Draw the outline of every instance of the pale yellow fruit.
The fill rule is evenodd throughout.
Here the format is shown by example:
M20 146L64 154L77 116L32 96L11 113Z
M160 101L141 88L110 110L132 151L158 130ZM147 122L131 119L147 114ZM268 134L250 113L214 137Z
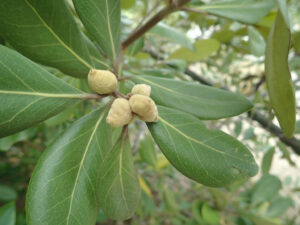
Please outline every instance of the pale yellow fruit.
M107 117L106 120L107 123L114 127L117 127L126 125L130 123L134 120L134 116L131 110L128 100L123 98L118 98L114 100L113 104L112 104Z
M117 87L117 83L118 83L116 76L111 72L106 70L101 70L91 69L88 75L88 82L92 90L99 94L109 94L115 91Z
M135 94L130 98L129 103L132 111L138 115L140 119L146 122L157 122L158 120L158 113L157 108L155 103L150 97L138 94Z
M149 97L151 93L151 86L144 84L138 84L136 85L132 88L132 89L131 93L134 94L139 94L144 95Z

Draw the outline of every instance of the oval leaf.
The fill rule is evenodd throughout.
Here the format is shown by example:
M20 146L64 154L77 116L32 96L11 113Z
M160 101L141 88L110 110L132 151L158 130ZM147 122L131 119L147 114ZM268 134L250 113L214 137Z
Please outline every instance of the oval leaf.
M137 83L144 83L150 85L152 88L151 96L157 104L173 108L190 113L202 119L216 119L230 117L238 115L251 109L253 104L245 98L243 96L219 89L195 83L179 81L171 79L161 78L150 76L136 76L131 79Z
M15 225L16 221L16 217L15 204L16 203L12 202L5 205L0 208L0 225Z
M238 179L254 176L257 172L258 168L253 157L248 149L244 145L234 138L221 131L212 130L208 130L200 120L188 114L169 108L159 106L159 121L156 123L147 123L154 139L164 154L175 168L176 168L186 176L200 183L208 186L219 187L227 185Z
M129 139L126 135L121 135L109 152L105 156L102 163L100 168L101 172L99 181L98 194L100 204L105 214L109 217L113 219L120 220L124 220L130 218L136 209L139 201L140 195L140 190L139 181L136 173L134 168Z
M294 90L288 65L288 56L291 36L288 28L281 13L279 12L270 32L267 44L266 57L265 63L266 73L266 79L269 96L272 107L278 120L283 132L285 136L289 138L293 136L295 130L296 124L296 106Z
M30 0L2 0L0 6L0 32L3 36L13 47L26 56L35 61L45 65L55 67L70 75L78 77L86 77L90 68L92 67L88 51L82 36L75 22L72 14L67 6L65 1L50 0L46 1Z
M47 149L40 159L35 169L29 185L26 204L27 216L27 221L29 225L51 224L70 225L76 224L95 225L97 217L98 209L96 194L97 179L100 171L99 166L103 159L102 157L111 147L111 130L109 125L105 121L106 110L101 109L93 112L87 115L76 122L60 137Z
M272 0L257 1L255 0L226 0L224 1L219 1L206 4L196 8L202 11L226 18L242 22L242 23L253 24L260 22L276 4L276 1Z
M249 44L250 52L254 55L258 57L263 56L265 53L265 49L266 45L263 37L254 27L250 26L248 28Z
M74 5L79 16L81 20L85 26L88 32L92 35L95 40L107 55L112 59L116 59L118 56L119 47L120 43L120 27L121 15L120 0L88 0L84 1L80 0L73 0Z
M0 106L0 138L22 130L26 128L34 125L56 114L71 105L77 102L79 98L83 98L84 94L80 91L74 88L63 81L57 78L42 68L16 52L0 45Z
M213 39L207 39L205 40L200 40L195 43L195 51L189 50L191 49L181 48L177 50L170 55L169 59L181 59L186 60L190 62L196 62L204 59L209 57L214 53L220 48L220 44L217 40Z

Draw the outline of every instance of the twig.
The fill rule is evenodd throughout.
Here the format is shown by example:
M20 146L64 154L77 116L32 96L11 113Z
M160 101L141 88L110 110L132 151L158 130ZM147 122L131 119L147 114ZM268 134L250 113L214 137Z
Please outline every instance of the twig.
M175 4L175 1L172 1L172 3L165 7L156 14L148 21L142 26L138 29L133 32L122 44L122 48L123 50L125 49L131 44L143 35L153 27L167 16L172 13L181 9L184 5L190 1L191 0L177 0Z

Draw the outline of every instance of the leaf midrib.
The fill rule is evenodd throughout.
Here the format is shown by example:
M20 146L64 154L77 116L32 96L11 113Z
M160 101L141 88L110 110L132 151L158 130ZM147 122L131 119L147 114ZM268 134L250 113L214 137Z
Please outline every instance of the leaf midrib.
M75 180L73 189L71 195L70 200L71 198L70 203L67 219L66 218L67 225L69 225L72 208L73 205L72 205L74 197L74 196L77 186L80 174L81 174L81 171L84 167L84 165L83 165L88 151L92 141L99 126L101 122L102 121L106 111L106 109L99 118L93 130L90 138L84 151L84 153L82 159L81 159L77 175Z
M17 95L21 95L36 96L50 98L65 98L80 99L84 98L85 94L55 94L51 93L35 92L30 92L16 91L12 91L0 90L0 94Z
M159 119L160 121L168 126L181 135L188 140L192 141L201 145L213 151L222 155L225 155L229 157L237 159L244 162L249 162L238 157L236 157L227 153L228 152L223 152L204 143L187 135L181 131L171 124L169 123L161 117L159 115Z

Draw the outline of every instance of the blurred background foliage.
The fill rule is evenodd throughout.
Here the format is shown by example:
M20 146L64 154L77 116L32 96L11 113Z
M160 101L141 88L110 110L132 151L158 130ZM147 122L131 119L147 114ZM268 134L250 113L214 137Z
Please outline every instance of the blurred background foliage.
M128 221L118 222L108 220L100 208L98 224L167 225L220 225L277 225L282 224L293 225L300 224L299 216L300 210L300 179L299 166L300 158L286 145L256 122L251 119L251 115L242 115L237 117L207 122L207 126L220 129L238 138L250 148L261 168L260 173L253 179L234 184L226 188L208 188L186 178L174 169L159 151L143 123L137 122L131 125L132 132L131 137L134 158L139 172L139 179L143 191L140 205L134 217ZM131 45L125 53L123 68L124 75L141 74L192 81L193 80L209 82L213 86L224 88L241 93L255 103L255 109L277 124L270 109L264 79L264 50L267 37L277 12L273 10L261 20L250 25L231 18L231 14L220 17L204 10L203 5L219 1L208 1L193 0L186 9L172 14ZM24 208L26 189L35 164L46 147L73 122L93 109L93 102L82 102L37 126L0 140L0 225L26 225ZM155 0L122 0L122 36L124 40L135 27L139 26L163 7L167 1ZM293 83L296 91L297 102L299 102L300 76L300 7L299 0L289 0L288 7L292 22L292 40L289 60ZM51 72L84 91L90 91L86 81L71 78L52 68L46 68ZM300 138L300 119L297 123L296 138ZM192 5L200 10L191 12Z

